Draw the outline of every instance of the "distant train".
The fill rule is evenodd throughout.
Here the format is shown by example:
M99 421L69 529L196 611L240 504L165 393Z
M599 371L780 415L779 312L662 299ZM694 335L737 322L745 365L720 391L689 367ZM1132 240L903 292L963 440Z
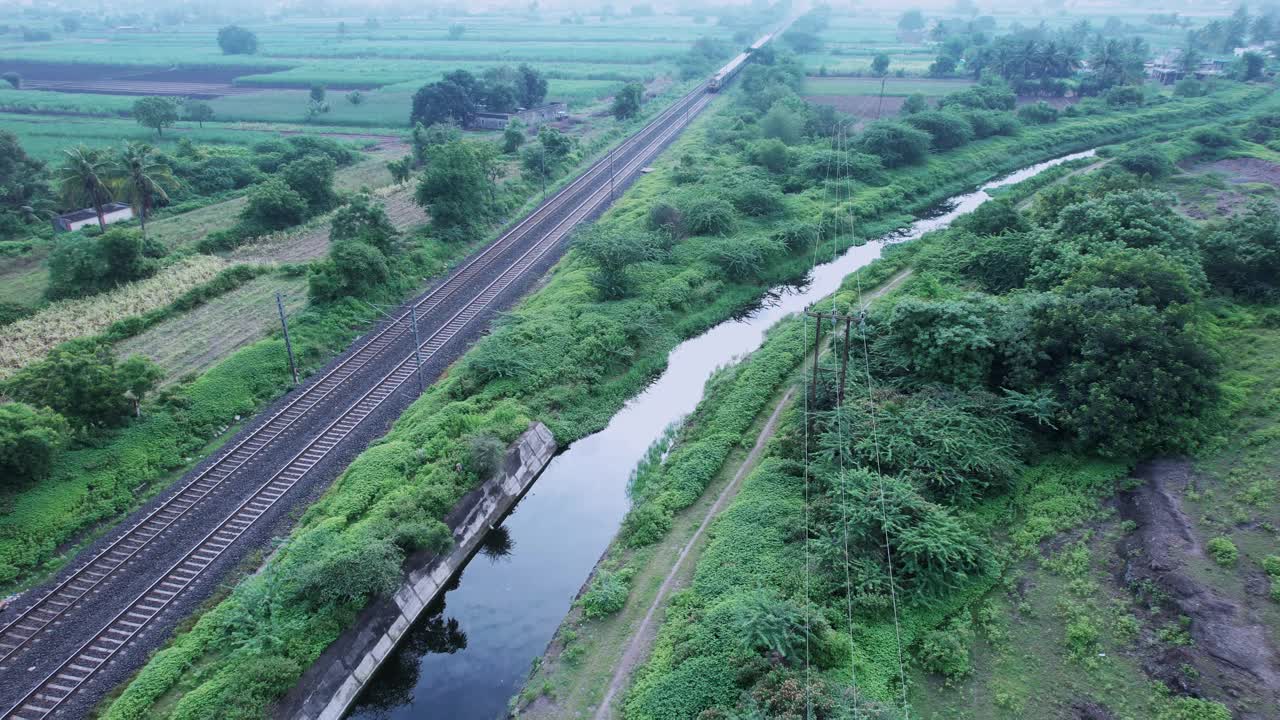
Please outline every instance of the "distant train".
M768 33L763 36L753 43L747 51L739 54L712 76L707 87L707 92L718 92L747 62L752 54L772 40L778 33Z

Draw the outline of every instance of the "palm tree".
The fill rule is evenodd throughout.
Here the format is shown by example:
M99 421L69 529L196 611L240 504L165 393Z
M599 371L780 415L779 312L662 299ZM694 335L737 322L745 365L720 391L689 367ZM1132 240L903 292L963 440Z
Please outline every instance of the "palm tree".
M103 206L113 198L108 184L110 168L109 159L99 150L82 145L64 151L66 157L56 173L56 182L63 200L69 205L77 206L90 205L95 210L101 228L105 231L105 215Z
M121 198L127 201L137 210L143 237L146 238L146 219L155 201L168 202L166 187L172 187L177 181L168 165L160 161L155 149L150 144L127 142L112 167L112 184Z

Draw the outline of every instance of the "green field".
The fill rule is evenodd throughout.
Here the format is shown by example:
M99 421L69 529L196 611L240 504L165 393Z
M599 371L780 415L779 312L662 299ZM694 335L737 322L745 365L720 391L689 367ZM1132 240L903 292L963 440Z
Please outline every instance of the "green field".
M878 95L881 91L881 80L874 78L836 77L808 77L802 92L807 96L841 96ZM938 96L964 89L973 83L967 80L889 77L885 79L883 91L886 96L903 97L918 93L928 96Z

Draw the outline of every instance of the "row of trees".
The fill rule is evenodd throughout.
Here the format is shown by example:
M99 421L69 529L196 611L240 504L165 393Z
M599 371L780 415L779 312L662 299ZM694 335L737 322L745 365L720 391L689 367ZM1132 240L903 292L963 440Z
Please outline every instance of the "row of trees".
M101 230L106 230L104 205L116 199L126 202L133 206L145 239L147 216L156 205L168 202L168 193L177 183L169 164L162 162L155 148L145 143L126 142L119 151L91 148L83 145L64 151L63 163L55 170L54 180L62 200L67 206L76 207L88 206L94 208Z
M456 70L446 74L441 80L422 86L413 97L410 118L410 125L420 123L427 126L439 123L452 122L466 127L479 111L510 112L520 107L533 107L542 103L546 97L547 81L541 72L524 63L517 67L503 66L488 68L478 77L465 70Z

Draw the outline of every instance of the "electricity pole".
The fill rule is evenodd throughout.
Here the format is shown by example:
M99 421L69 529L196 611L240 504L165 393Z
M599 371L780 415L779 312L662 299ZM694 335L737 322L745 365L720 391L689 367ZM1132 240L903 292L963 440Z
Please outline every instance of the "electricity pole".
M816 326L812 376L810 390L810 407L816 407L819 369L819 357L821 353L820 343L823 320L828 318L832 323L834 331L837 324L843 322L843 343L841 363L836 392L836 406L842 405L845 398L845 389L849 356L849 339L851 324L854 319L852 316L838 314L834 312L827 313L805 310L805 316L816 318Z
M292 348L287 323L287 319L283 304L281 293L277 292L276 299L279 315L282 324L283 334L287 352L289 364L293 380L295 386L299 383L298 373Z
M418 321L416 315L416 305L410 305L410 311L409 316L414 342L415 373L417 380L420 394L425 392L425 383L422 370L421 345L419 335ZM388 313L383 306L376 305L367 301L363 301L367 305L379 313L390 322L395 323L397 319Z
M882 77L882 81L876 117L877 121L881 116L881 110L883 105L883 101L885 90L885 85L887 81L887 75L886 77Z
M611 148L609 156L609 171L610 175L609 179L610 191L610 200L614 200L614 149Z

